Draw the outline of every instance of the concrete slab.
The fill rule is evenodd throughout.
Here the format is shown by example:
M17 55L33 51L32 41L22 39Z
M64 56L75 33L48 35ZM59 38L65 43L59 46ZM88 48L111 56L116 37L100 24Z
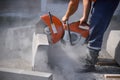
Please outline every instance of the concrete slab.
M120 30L112 30L110 33L107 43L107 49L108 53L113 57L111 58L115 58L115 59L119 65L120 63L120 58L119 58L120 56L119 51L120 53Z
M3 80L52 80L52 74L50 73L38 72L28 71L16 69L2 68L0 68L0 79Z

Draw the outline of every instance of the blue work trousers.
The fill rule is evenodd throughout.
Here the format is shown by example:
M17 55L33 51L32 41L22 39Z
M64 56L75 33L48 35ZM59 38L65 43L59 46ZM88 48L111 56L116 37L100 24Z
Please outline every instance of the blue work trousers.
M88 40L88 48L95 50L99 50L100 52L101 48L103 39L103 36L106 30L107 29L111 19L114 13L114 12L118 5L120 0L97 0L94 4L92 12L92 15L90 19L90 34Z

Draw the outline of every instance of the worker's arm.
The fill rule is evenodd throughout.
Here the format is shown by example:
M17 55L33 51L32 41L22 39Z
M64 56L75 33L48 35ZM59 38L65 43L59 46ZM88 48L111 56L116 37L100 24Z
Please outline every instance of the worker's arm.
M79 4L79 0L70 0L69 5L68 3L68 8L65 14L62 19L63 22L66 22L69 18L70 16L74 14L77 9Z
M83 0L83 15L81 19L80 20L80 24L87 23L88 20L89 14L91 7L91 2L93 1L89 0Z

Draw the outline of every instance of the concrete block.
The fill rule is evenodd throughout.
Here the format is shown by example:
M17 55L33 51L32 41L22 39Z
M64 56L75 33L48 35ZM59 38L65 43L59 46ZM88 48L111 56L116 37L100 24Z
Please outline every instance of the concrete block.
M32 66L34 69L35 59L36 54L38 47L38 46L43 45L49 45L47 37L47 35L43 34L38 34L34 33L33 36L32 49L32 56L33 54L32 61Z
M50 73L37 72L29 71L22 70L16 69L2 68L0 68L0 80L52 80L52 74Z
M109 37L108 38L107 45L107 49L108 53L112 56L112 59L113 57L120 66L120 30L112 30L110 33Z

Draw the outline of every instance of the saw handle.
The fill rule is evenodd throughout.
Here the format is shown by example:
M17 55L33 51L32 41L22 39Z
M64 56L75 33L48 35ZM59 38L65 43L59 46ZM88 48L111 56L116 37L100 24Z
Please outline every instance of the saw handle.
M68 20L67 19L66 23L68 30L69 39L71 46L72 44L71 36L70 29L70 28Z
M79 29L80 28L84 30L89 30L89 26L91 26L87 23L82 23L84 24L79 25Z

